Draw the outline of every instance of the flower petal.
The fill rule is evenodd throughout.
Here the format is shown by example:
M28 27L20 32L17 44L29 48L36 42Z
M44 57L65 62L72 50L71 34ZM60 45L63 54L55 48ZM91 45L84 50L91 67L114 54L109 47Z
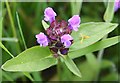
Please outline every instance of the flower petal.
M62 42L73 40L73 38L68 34L64 34L66 35L61 36L61 42L64 43Z
M73 38L68 34L66 34L61 37L61 41L67 49L68 48L71 46L71 40L73 40Z
M54 21L55 20L55 16L57 16L53 9L50 7L49 7L45 9L44 14L45 18L44 19L45 21L49 21L50 23Z
M64 41L64 45L67 49L68 48L71 46L71 42L70 41L66 41L65 43Z
M71 28L72 29L76 31L79 29L75 29L79 27L80 23L80 19L79 15L74 15L73 17L68 20L69 24L69 25Z
M37 41L40 45L41 46L45 46L43 47L48 46L48 39L46 35L44 33L40 32L40 33L36 35Z
M120 0L115 0L114 11L116 12L120 7Z

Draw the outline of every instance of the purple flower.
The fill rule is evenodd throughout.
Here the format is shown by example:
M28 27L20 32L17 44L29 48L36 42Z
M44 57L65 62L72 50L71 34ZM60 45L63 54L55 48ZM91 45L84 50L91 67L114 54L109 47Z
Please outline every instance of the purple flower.
M44 19L45 21L49 21L51 24L55 19L56 14L52 8L49 7L45 9L44 14L45 18Z
M73 38L68 34L64 34L66 35L61 36L61 41L67 49L68 48L71 46L71 40L73 40Z
M41 46L45 46L43 47L48 46L48 39L46 35L44 33L40 32L40 33L36 35L37 41L40 45Z
M115 13L120 7L120 0L115 0L115 4L114 9Z
M51 40L51 41L54 40L52 41L56 40L59 40L60 37L65 34L71 34L72 31L68 26L67 22L66 22L62 20L61 22L53 21L50 25L50 26L46 31L47 34Z
M49 7L45 9L44 14L45 18L44 19L45 21L49 21L50 22L50 26L45 30L45 34L41 32L40 34L36 35L37 41L40 45L41 46L49 46L49 48L52 53L54 57L58 57L60 54L58 53L61 53L63 55L67 55L69 50L69 48L72 44L73 43L73 39L70 34L71 34L73 30L77 31L80 24L80 19L79 15L75 15L71 18L67 21L69 22L67 22L63 20L59 22L55 19L56 14L53 10L53 9Z
M78 28L80 24L80 19L79 15L74 15L73 17L68 20L70 28L73 30L78 31Z

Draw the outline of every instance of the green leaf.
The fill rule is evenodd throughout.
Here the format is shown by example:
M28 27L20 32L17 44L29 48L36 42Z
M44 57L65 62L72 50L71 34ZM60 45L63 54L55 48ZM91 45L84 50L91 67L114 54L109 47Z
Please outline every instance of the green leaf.
M85 61L79 64L77 64L79 69L80 69L82 74L82 78L76 77L78 76L73 76L72 80L75 81L90 81L94 79L94 75L95 77L97 72L93 70L93 69L90 64L86 61Z
M115 67L115 65L112 61L104 59L102 59L101 64L101 69L110 68L111 67Z
M31 81L35 81L34 80L28 72L23 72L24 75L28 77Z
M81 77L81 74L79 70L75 64L72 59L69 58L69 56L65 56L64 59L64 61L69 70L75 74L76 76Z
M97 59L93 53L89 53L85 55L87 60L87 61L94 70L95 71L97 71L99 68L99 64L97 60Z
M42 19L42 24L45 30L50 27L49 26L44 20L43 20Z
M6 73L7 72L2 71L2 77L6 78L8 82L9 81L14 81L11 76ZM2 81L4 81L3 79Z
M107 7L108 0L103 0L105 6L107 9L106 5Z
M108 3L107 8L104 15L104 20L107 22L111 22L113 18L114 14L114 4L115 0L111 0L113 1L109 0Z
M69 52L68 56L69 54L70 58L74 59L72 58L76 58L89 53L100 50L101 49L109 47L116 44L120 42L118 39L120 39L120 36L116 36L111 38L110 38L100 41L85 48L84 48L74 51Z
M7 62L2 65L2 69L6 70L7 71L28 71L26 72L40 71L50 67L51 66L56 64L57 60L52 56L50 56L51 54L50 50L46 47L46 48L44 47L36 46L31 48L30 48L26 50L21 53L16 57L7 61Z
M5 75L3 75L5 73L6 74L11 77L13 80L16 80L17 78L24 76L23 73L20 72L14 72L14 73L12 73L12 75L11 75L11 72L6 72L4 70L2 70L2 77L3 78L2 81L10 81L9 79L6 79ZM4 72L4 73L3 72Z
M73 76L72 78L73 74L71 72L71 70L70 72L66 65L62 63L60 66L64 71L61 70L62 74L60 72L61 79L59 80L64 81L69 81L67 80L71 81L72 81ZM66 75L67 75L67 76L66 77Z
M77 50L88 46L95 43L96 42L102 38L107 34L114 30L118 25L118 24L109 23L101 22L92 22L90 23L85 23L81 24L79 30L77 32L73 32L72 35L73 39L74 37L74 42L70 49L70 51ZM89 36L89 38L85 39L84 38L81 44L81 38L80 34L87 36Z
M69 0L71 1L71 5L72 15L79 15L80 11L81 11L82 3L83 0ZM76 10L75 11L75 9L76 9Z
M107 75L102 76L100 81L102 82L103 81L115 81L119 83L119 77L120 77L117 72L112 72Z
M32 75L34 79L34 81L42 81L42 78L40 74L41 74L39 71L37 72L33 72Z

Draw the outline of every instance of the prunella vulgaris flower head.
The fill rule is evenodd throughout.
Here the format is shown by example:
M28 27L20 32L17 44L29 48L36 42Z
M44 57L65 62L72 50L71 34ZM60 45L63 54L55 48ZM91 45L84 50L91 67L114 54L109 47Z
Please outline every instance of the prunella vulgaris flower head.
M75 15L68 20L68 22L67 22L63 20L59 22L55 19L55 15L56 17L57 15L52 8L49 7L45 9L44 14L45 17L44 18L45 21L49 21L50 22L50 26L45 30L45 34L41 32L40 33L36 35L37 41L40 45L41 46L49 46L50 49L54 56L57 57L61 54L63 55L67 55L68 51L69 51L69 47L73 44L73 39L71 35L72 31L75 30L73 31L78 31L78 27L80 26L80 19L79 15Z

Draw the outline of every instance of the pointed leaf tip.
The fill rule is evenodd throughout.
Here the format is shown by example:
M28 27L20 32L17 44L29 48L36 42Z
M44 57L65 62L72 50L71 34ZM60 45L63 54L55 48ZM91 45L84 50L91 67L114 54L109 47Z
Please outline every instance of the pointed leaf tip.
M81 76L82 78L81 73L74 62L72 61L74 60L70 59L68 55L65 57L64 56L64 61L66 65L71 72L77 76L81 78Z
M43 20L42 19L42 24L45 30L50 27L49 26L44 20Z

